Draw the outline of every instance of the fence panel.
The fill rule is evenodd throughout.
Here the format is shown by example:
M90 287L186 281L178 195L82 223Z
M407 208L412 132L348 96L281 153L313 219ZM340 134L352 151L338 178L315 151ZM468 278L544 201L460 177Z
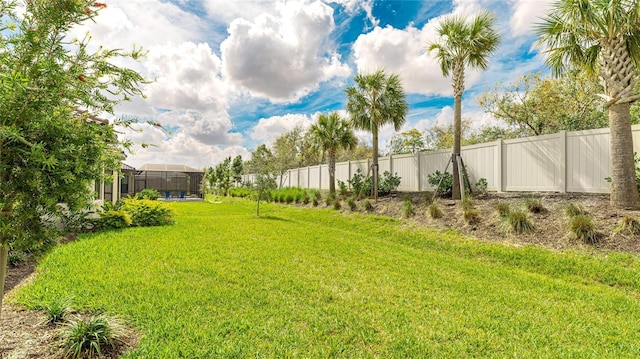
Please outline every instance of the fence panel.
M393 155L393 172L397 174L401 179L401 183L397 190L404 191L419 191L418 177L416 172L417 170L417 154L407 154L405 155Z
M561 184L561 172L562 166L558 163L561 156L560 141L560 135L548 135L531 138L517 139L504 141L503 154L502 153L503 163L502 171L504 187L506 191L562 191Z
M328 165L322 165L320 166L321 178L320 185L320 189L328 190L329 188L329 176Z
M610 192L610 184L604 180L610 175L610 131L605 129L570 132L561 132L557 134L502 141L463 147L461 153L471 183L475 184L481 177L488 181L488 189L498 191L543 191L605 193ZM418 155L408 154L379 158L380 175L385 171L396 173L402 178L398 190L405 191L430 190L434 187L428 184L428 175L437 171L444 172L451 157L451 150L423 152ZM329 189L328 165L323 165L291 170L283 176L283 185L300 186L304 188ZM359 169L364 176L369 172L370 159L336 164L336 179L347 182ZM635 152L640 152L640 125L632 126ZM255 182L255 176L250 174L242 177L244 181ZM449 163L447 171L452 174L452 167Z
M336 180L336 184L337 186L337 181L342 181L346 183L350 178L349 174L350 170L350 166L349 162L342 162L336 164L336 171L335 175Z
M309 188L318 189L320 188L320 166L313 166L309 167Z
M428 182L428 175L435 173L437 171L444 173L451 156L451 151L436 151L432 152L422 152L420 156L420 182L423 190L433 190L436 186L431 186ZM447 172L451 173L453 172L451 164L449 164Z
M499 148L495 142L464 147L461 151L461 156L463 160L471 185L474 186L476 182L482 178L486 178L488 185L488 190L497 191L498 189L497 172L498 166L496 154Z
M567 156L566 166L567 180L567 191L574 192L607 193L609 190L610 184L605 181L605 177L608 177L610 172L609 164L610 162L609 133L608 129L602 129L600 130L595 130L575 132L567 134L566 142Z

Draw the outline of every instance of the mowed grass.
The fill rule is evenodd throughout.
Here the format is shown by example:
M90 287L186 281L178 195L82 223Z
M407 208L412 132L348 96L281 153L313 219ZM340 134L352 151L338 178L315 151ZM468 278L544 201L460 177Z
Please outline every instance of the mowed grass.
M77 308L102 311L122 317L141 334L139 347L125 356L129 358L194 358L299 357L308 358L511 357L616 358L640 356L640 264L637 257L623 254L595 255L578 252L557 253L533 247L518 248L480 242L449 233L412 228L397 220L381 217L270 205L261 207L265 217L255 218L255 203L240 201L232 203L172 203L178 215L175 226L131 229L83 236L77 241L57 248L40 263L35 281L18 292L17 301L33 307L56 297L70 297Z

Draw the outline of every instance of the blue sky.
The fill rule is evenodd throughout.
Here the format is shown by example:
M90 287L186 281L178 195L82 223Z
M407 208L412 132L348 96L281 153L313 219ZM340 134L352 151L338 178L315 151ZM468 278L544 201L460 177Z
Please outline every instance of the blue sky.
M453 1L353 0L279 1L257 0L110 0L93 23L74 30L79 34L89 30L95 44L115 48L129 48L134 44L148 50L148 56L140 62L123 61L120 65L131 66L154 81L145 86L146 99L139 98L118 108L116 115L140 118L141 124L123 134L134 141L155 144L147 150L137 146L126 161L135 167L148 163L175 163L198 167L213 166L228 156L242 155L247 159L250 150L273 139L296 126L309 126L321 112L342 111L346 102L344 91L358 72L372 72L379 68L401 75L410 109L404 130L415 128L423 130L435 124L449 124L452 118L451 81L442 75L435 59L424 51L428 43L437 39L435 29L442 18L453 14L470 16L484 8L497 15L502 41L486 72L467 71L465 95L463 99L463 118L471 120L476 127L493 122L492 118L479 109L475 99L484 90L500 81L511 82L527 72L544 70L544 58L533 46L535 38L531 31L532 27L544 13L547 0L461 0ZM391 127L381 130L381 147L394 134ZM168 134L143 122L159 122L172 130ZM363 140L369 140L365 133L358 133Z

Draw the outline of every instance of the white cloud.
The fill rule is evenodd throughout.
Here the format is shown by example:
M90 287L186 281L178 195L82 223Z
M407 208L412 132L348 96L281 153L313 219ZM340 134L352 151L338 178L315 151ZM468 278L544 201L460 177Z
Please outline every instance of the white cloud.
M171 43L178 44L187 41L197 41L203 34L204 24L202 20L194 15L183 11L175 5L168 2L157 0L110 0L105 8L100 10L95 22L88 21L82 26L74 29L71 36L83 37L85 32L89 31L97 43L104 45L109 48L121 48L128 49L134 44L145 46L162 45Z
M411 25L403 30L388 26L384 28L376 27L371 32L359 36L353 46L353 51L355 62L360 73L369 73L383 68L389 73L394 73L399 75L403 81L405 91L412 93L429 94L436 94L447 96L452 94L451 79L443 77L440 67L436 59L426 51L429 43L437 40L437 26L444 17L451 14L446 14L432 19L420 29ZM480 10L479 4L474 1L455 0L453 15L466 15L473 14ZM481 72L467 69L465 76L465 85L470 86L479 80Z
M207 111L226 112L226 104L227 86L220 77L221 61L212 51L208 44L204 43L197 44L190 42L186 42L179 45L157 46L150 48L148 59L144 64L151 75L156 81L147 86L147 94L150 102L155 106L167 109L194 109L202 112Z
M203 3L209 17L216 19L221 22L228 24L234 20L241 18L251 20L264 13L273 12L274 8L274 0L256 0L248 1L226 0L204 0Z
M299 114L288 114L283 116L272 116L274 117L260 119L254 127L252 133L249 135L255 140L259 140L267 143L271 143L278 137L284 133L290 131L299 125L305 128L309 127L312 123L312 121L307 115Z
M535 24L541 21L540 18L544 17L545 14L549 8L551 1L549 0L515 0L513 4L513 12L509 22L511 31L513 36L528 35L531 33Z
M162 113L156 117L162 125L168 127L180 127L176 132L182 135L186 135L195 140L206 145L238 145L242 140L242 135L238 133L228 132L232 130L233 126L227 114L203 113L193 110L187 110L185 111L171 111Z
M126 163L135 167L139 167L148 163L178 164L182 164L197 168L202 168L216 165L221 162L227 157L234 157L240 155L244 158L249 158L250 152L245 148L241 146L227 146L227 147L207 145L193 140L188 135L180 133L170 136L161 130L148 124L144 124L139 126L143 131L126 130L122 135L138 144L133 147L134 153L128 155ZM153 145L146 148L142 148L141 143L151 144Z
M253 96L267 98L275 102L293 101L316 89L319 83L337 77L347 77L350 73L350 69L340 61L339 55L332 51L332 45L328 41L328 36L334 28L333 11L330 7L320 2L308 4L304 2L277 3L277 15L263 13L252 21L237 19L232 22L228 30L230 35L221 45L224 78L237 86L250 92Z

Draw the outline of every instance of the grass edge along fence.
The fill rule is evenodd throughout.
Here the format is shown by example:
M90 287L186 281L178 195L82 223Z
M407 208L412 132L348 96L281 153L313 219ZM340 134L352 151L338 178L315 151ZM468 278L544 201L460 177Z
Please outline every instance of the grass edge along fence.
M637 256L613 253L603 255L584 252L555 252L535 247L513 247L472 240L457 233L407 227L402 221L385 217L265 204L263 217L253 217L253 202L237 199L215 203L169 203L177 214L175 225L161 228L144 227L82 235L77 241L56 248L40 263L35 281L18 290L14 300L32 308L59 297L69 297L74 308L120 316L140 333L139 347L123 357L128 358L151 357L425 357L505 357L638 357L640 337L637 324L640 320L640 262Z
M505 191L610 193L610 183L605 179L610 177L610 163L609 128L569 132L563 131L555 134L491 142L463 147L461 153L471 184L475 183L482 178L487 179L487 190L501 192ZM444 172L451 155L450 149L442 151L425 151L414 154L406 154L383 157L379 159L379 172L388 171L402 178L398 191L422 191L435 189L428 182L428 175L437 171ZM329 186L328 164L292 169L283 175L283 186L327 190ZM340 162L336 164L336 181L347 182L358 169L367 174L370 164L370 160ZM640 153L640 125L632 125L634 151ZM244 182L254 182L254 175L248 174L243 176Z

